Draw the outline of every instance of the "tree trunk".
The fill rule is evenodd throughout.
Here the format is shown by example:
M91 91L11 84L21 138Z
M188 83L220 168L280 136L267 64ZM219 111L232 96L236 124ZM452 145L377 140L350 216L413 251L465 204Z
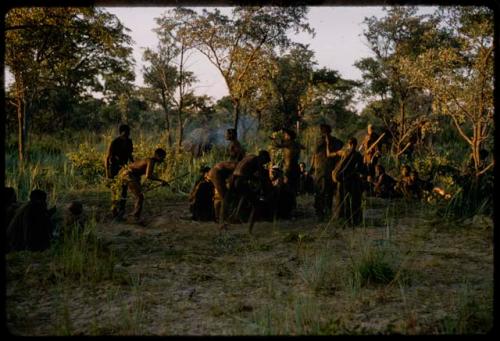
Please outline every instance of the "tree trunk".
M480 141L479 143L480 132L479 130L480 126L475 124L473 126L472 149L472 156L474 163L474 168L476 176L479 173L480 163L481 162L480 157Z
M25 131L26 133L25 126L25 118L24 105L22 104L22 100L18 100L18 106L17 110L18 114L18 155L20 166L22 166L25 160L24 155L25 157Z
M169 109L166 100L165 95L162 90L161 96L162 98L162 105L165 115L166 129L167 137L167 141L168 147L171 147L172 145L172 140L170 128Z
M238 133L238 127L240 111L240 105L239 100L234 100L233 98L233 106L234 124L234 128L236 132L237 135Z
M405 121L405 110L404 101L400 100L400 106L401 128L400 140L398 146L399 144L398 152L400 152L403 147L404 149L404 145L403 146L400 144L404 144L403 138L404 137L406 132Z
M21 170L23 165L27 160L27 150L26 146L27 142L28 126L28 121L26 104L26 100L24 90L22 85L22 81L17 78L16 83L17 111L18 121L18 157Z
M181 96L179 101L178 116L178 125L177 144L177 152L180 153L181 151L183 136L183 124L182 119L183 103L183 99Z
M167 141L168 147L171 147L172 145L172 139L170 129L170 122L168 113L166 110L165 115L166 125Z

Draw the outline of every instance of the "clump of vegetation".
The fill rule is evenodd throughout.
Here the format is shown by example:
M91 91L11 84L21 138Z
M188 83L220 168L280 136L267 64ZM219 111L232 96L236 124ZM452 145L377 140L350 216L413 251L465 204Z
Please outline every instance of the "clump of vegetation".
M87 183L92 184L102 181L105 174L104 160L105 156L103 152L98 152L95 147L86 143L79 144L79 146L77 151L67 153L67 156L77 174L83 178Z
M479 303L477 299L471 291L470 286L466 281L462 286L457 300L454 305L455 310L453 315L450 315L446 317L441 321L440 332L447 334L464 334L485 333L490 332L493 326L492 315L492 306L489 304L485 305Z
M389 259L389 255L388 250L383 247L377 247L365 246L359 255L351 256L351 263L348 270L347 284L355 293L362 287L371 285L372 284L386 284L390 282L394 279L397 272L395 265Z
M335 287L334 279L337 274L334 270L334 262L333 253L329 250L325 248L320 253L310 257L306 257L299 271L299 275L309 288L317 292L323 289L327 290L329 294L334 293Z
M53 248L53 252L54 256L52 264L52 271L56 277L67 278L72 278L82 283L89 282L95 283L112 277L115 261L115 257L111 251L103 243L96 233L96 221L92 217L84 226L83 230L80 230L74 226L66 230Z

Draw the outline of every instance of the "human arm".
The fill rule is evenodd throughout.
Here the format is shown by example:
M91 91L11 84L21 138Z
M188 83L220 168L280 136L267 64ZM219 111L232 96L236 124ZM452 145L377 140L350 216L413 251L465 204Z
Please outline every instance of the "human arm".
M330 139L327 135L325 138L326 146L326 155L328 158L332 158L338 156L342 156L342 152L340 147L337 151L332 151L330 150L333 146L330 145Z
M107 155L105 159L105 169L106 177L108 178L112 178L111 169L110 170L112 156L113 154L113 142L112 142L109 147L108 150Z
M157 181L162 183L162 185L166 185L169 183L168 182L159 178L155 176L153 170L154 172L155 161L152 159L147 159L146 175L146 179L148 180Z

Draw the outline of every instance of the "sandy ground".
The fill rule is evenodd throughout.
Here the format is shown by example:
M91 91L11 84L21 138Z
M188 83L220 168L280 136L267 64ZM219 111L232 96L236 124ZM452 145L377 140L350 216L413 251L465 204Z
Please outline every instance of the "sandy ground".
M116 258L112 277L95 282L55 276L50 252L34 253L21 252L7 255L6 300L6 322L9 332L20 335L194 335L287 334L393 334L484 333L492 328L493 275L493 231L491 219L478 217L474 220L457 223L447 222L419 204L395 203L374 199L366 201L364 227L343 229L334 222L317 222L312 209L312 197L301 197L296 219L290 221L258 222L250 236L246 224L232 224L228 231L220 231L217 224L190 221L186 199L176 198L145 210L146 225L112 224L105 218L99 219L96 232ZM353 285L353 269L368 252L383 254L396 277L386 283L366 283L360 286ZM85 203L87 207L106 205L90 198Z

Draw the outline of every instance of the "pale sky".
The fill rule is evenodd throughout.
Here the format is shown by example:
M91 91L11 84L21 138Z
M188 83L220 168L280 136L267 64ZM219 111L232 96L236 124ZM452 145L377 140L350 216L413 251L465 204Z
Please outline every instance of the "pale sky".
M374 7L368 6L311 6L307 15L309 24L315 29L314 39L310 34L289 35L293 41L311 45L310 49L314 51L318 68L326 67L338 71L343 78L355 80L361 80L361 72L353 64L360 59L371 55L362 31L367 27L362 23L365 17L375 16L379 18L383 17L385 13L381 6ZM156 24L154 19L162 15L169 7L107 7L106 10L116 15L124 25L131 30L130 35L134 41L134 57L136 61L136 85L143 85L142 70L142 55L145 47L155 48L157 44L156 34L152 31ZM222 77L212 64L201 54L195 53L190 61L190 70L194 72L199 81L195 86L195 92L199 95L206 94L216 100L228 94L227 88ZM432 13L437 7L427 7L421 6L421 13ZM230 14L231 7L219 7L223 13ZM360 110L364 104L358 103L355 107Z
M365 17L372 16L382 17L384 13L381 7L343 7L326 6L322 7L309 7L308 21L315 31L315 37L305 33L290 36L293 41L311 45L309 49L314 50L318 68L327 67L339 71L342 77L355 80L361 80L361 72L352 64L356 61L371 54L362 33L364 27L362 23ZM134 57L136 61L136 85L143 85L142 71L142 53L146 47L156 48L157 42L156 34L152 31L156 24L154 18L161 16L169 8L165 7L107 7L106 10L116 15L124 25L131 30L130 35L134 41ZM200 95L205 94L211 96L216 100L228 94L226 86L218 70L200 54L194 54L191 60L191 69L198 78L199 82L195 86L195 92ZM231 7L221 7L223 13L229 14Z
M308 44L311 50L315 51L315 58L318 68L326 67L338 71L343 78L355 80L361 80L361 72L353 65L357 60L372 55L362 33L366 28L363 22L365 17L375 16L379 18L386 15L381 6L374 7L364 6L311 6L307 15L309 24L315 31L315 37L304 33L289 36L293 41ZM159 17L170 7L103 7L108 11L117 16L124 26L130 29L128 33L133 40L133 55L136 63L135 68L136 79L135 84L139 86L143 85L142 69L143 65L142 57L144 49L148 47L153 48L157 47L157 35L152 31L156 25L155 18ZM199 53L195 53L191 58L188 66L199 80L195 85L195 92L199 95L207 95L212 97L215 101L228 94L226 86L220 74L206 58ZM420 6L421 13L432 13L437 8ZM223 13L230 14L231 7L219 7ZM6 84L12 83L12 76L6 72ZM362 106L362 102L354 106L359 110ZM201 6L195 8L201 11Z

